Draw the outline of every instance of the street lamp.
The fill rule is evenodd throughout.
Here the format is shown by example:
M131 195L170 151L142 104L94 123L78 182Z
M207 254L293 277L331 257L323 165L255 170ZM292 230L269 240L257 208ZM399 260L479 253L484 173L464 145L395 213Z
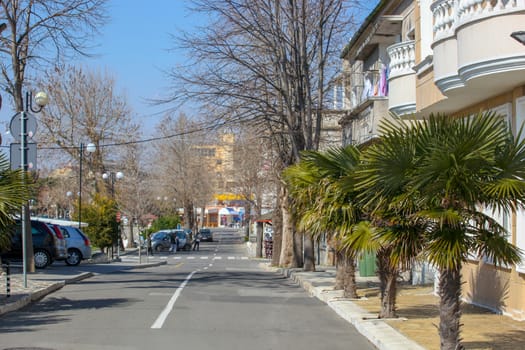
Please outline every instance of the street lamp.
M121 172L119 171L115 173L114 172L104 173L103 172L102 177L105 181L106 180L110 179L111 189L111 193L113 199L115 194L114 191L114 184L116 180L119 180L123 178L124 176L125 175Z
M71 220L71 199L73 195L74 194L70 191L67 191L66 194L67 199L68 203L67 218L69 220Z
M33 106L33 98L31 92L26 92L25 103L22 100L22 110L15 114L11 121L10 126L12 137L19 138L20 156L20 167L23 171L23 175L22 180L24 185L26 182L26 173L29 167L28 156L28 136L32 137L36 128L36 122L35 117L30 114L30 112L37 113L41 111L44 106L48 103L48 98L46 93L42 92L38 92L35 97L35 101L38 107L35 109ZM28 251L27 247L30 236L30 216L28 202L21 207L21 220L23 260L23 272L24 288L27 288L27 269ZM28 134L28 122L33 126ZM36 144L33 143L35 152L34 156L36 159ZM32 159L33 166L37 161ZM16 164L11 164L12 168Z
M78 225L80 230L81 228L81 218L82 196L82 172L83 158L85 151L88 153L92 153L96 151L96 145L92 143L88 143L87 145L84 145L84 143L80 143L79 150L79 183L78 206Z

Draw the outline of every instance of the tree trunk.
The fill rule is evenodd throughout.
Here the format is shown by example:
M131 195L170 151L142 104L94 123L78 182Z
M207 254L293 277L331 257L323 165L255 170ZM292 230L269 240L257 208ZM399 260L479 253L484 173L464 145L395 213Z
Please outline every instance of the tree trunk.
M283 228L282 221L282 212L280 209L280 195L277 199L276 208L272 217L273 238L272 266L278 266L280 261L280 255L282 243L282 232Z
M342 290L344 287L344 265L345 261L344 258L343 253L340 249L335 252L336 258L335 264L336 268L336 274L335 281L334 290Z
M460 341L460 331L461 305L460 301L461 287L461 266L456 269L445 269L440 271L439 289L440 305L440 320L439 329L441 350L462 350L464 348Z
M379 318L393 318L397 317L396 312L397 282L397 278L399 271L397 267L391 264L390 254L392 249L388 247L380 249L377 253L378 269L377 273L380 281L381 303L381 309L379 314Z
M354 254L345 253L343 256L344 264L344 270L343 277L344 275L343 298L354 298L352 299L358 298L355 274L356 271L355 258Z
M397 285L397 272L388 274L384 282L384 287L382 287L381 300L381 308L379 318L393 318L397 317L396 312L396 307Z
M282 228L281 249L280 253L279 266L287 268L293 267L296 262L294 258L294 232L292 222L291 212L289 210L289 203L288 192L285 186L281 186L280 196L280 200L282 216Z
M315 246L313 238L310 236L306 235L304 238L304 271L315 271L315 252L314 248Z
M256 225L256 258L262 258L263 237L263 223L261 222L257 222Z
M303 256L304 246L304 235L302 232L298 232L296 228L295 221L292 224L293 236L294 240L293 241L293 265L290 267L299 268L300 268L304 266L304 260ZM293 219L293 216L290 218Z

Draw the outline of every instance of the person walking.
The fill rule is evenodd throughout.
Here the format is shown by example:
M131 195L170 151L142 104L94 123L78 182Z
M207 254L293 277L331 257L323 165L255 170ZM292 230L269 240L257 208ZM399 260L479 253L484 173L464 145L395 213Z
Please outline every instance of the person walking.
M176 234L177 233L172 233L171 235L170 233L171 244L170 251L174 253L176 253L178 249L179 244L179 240Z
M200 232L198 232L195 237L193 244L193 246L192 250L195 251L195 250L199 251L200 241L201 237Z

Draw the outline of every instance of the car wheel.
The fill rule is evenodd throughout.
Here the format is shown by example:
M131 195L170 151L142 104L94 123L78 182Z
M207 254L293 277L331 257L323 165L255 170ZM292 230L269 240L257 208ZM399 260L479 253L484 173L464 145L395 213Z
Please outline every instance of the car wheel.
M161 245L159 245L155 247L155 251L157 252L161 252L163 250Z
M79 265L82 259L82 257L81 252L77 249L69 249L68 251L68 255L66 260L66 264L70 266L75 266Z
M44 250L35 250L34 255L34 260L35 268L37 268L41 269L46 267L51 264L51 258L49 254Z

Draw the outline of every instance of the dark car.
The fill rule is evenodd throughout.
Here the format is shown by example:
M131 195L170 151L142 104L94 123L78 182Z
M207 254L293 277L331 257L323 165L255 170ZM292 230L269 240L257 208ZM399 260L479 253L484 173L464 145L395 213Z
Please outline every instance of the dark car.
M31 220L31 227L35 268L44 268L51 264L55 260L61 259L63 257L58 256L57 253L58 248L55 235L50 227L46 223L38 221ZM22 234L21 236L22 224L20 220L16 220L15 224L8 227L6 232L11 238L10 244L1 254L2 259L23 259Z
M212 242L213 241L213 237L212 233L210 229L209 229L204 228L199 231L200 235L200 239L201 241L205 241Z

